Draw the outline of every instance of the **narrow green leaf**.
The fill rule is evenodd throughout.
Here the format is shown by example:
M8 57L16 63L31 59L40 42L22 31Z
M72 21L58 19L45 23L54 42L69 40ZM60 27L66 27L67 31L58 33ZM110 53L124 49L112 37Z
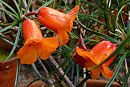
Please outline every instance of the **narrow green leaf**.
M130 75L130 67L128 71L128 72L123 83L122 87L127 87L126 84ZM129 84L128 83L128 85L129 85Z
M7 22L6 15L5 17L5 12L3 11L1 11L2 15L4 21Z
M73 52L73 50L65 44L64 46L63 44L63 46L72 52Z
M36 79L34 80L27 85L27 87L30 87L30 85L39 80L41 79Z
M20 0L20 4L19 6L20 12L22 10L23 0Z
M90 77L89 75L81 81L76 87L79 87L83 85Z
M102 5L101 6L101 1L99 0L93 0L95 4L93 5L97 4L95 5L100 7L97 9L101 9L99 8L104 9Z
M39 11L40 9L40 8L48 6L48 5L54 1L56 0L50 0L47 2L35 11Z
M123 8L124 8L128 5L124 5L124 7L123 5L117 13L116 22L116 24L118 27L122 32L126 37L126 32L125 34L124 29L122 29L118 22L120 13L122 12Z
M115 71L114 69L114 73L111 79L107 85L104 87L110 87L113 82L115 79L120 69L120 67L121 67L123 62L127 55L128 51L124 53L124 54L120 59L118 64L117 65Z
M16 60L18 61L17 66L16 76L15 83L15 87L18 87L18 80L20 67L20 59Z
M16 0L13 0L15 4L18 11L18 12L19 17L21 17L21 13L18 3L17 4Z
M94 7L95 8L100 9L100 8L93 4L87 1L83 0L80 0L83 2L89 5Z
M127 24L127 34L130 34L130 19Z
M10 53L6 59L7 61L9 59L14 52L18 43L19 38L21 30L22 30L22 22L21 24L20 22L19 27L16 38L14 45Z
M77 21L78 21L80 25L88 31L98 35L100 35L100 37L110 41L114 43L118 43L119 42L115 39L111 37L101 33L92 31L92 30L88 28L79 21L78 17L77 16Z
M0 33L0 38L3 38L7 40L11 43L12 43L12 40L8 39L8 38L1 34Z
M6 3L4 1L0 0L1 3L3 4L7 7L18 16L17 12L10 6Z
M28 0L28 3L26 8L24 14L25 15L29 9L30 5L32 0Z
M118 8L122 7L122 6L130 3L130 1L128 0L126 1L119 6Z
M11 28L17 24L17 20L16 20L13 22L14 23L0 30L0 34L1 33Z
M64 75L63 74L62 79L64 76L65 75L69 72L72 66L72 61L73 63L72 59L71 57L69 65L67 66L67 70L66 68Z
M76 5L79 5L80 1L81 0L76 0Z
M78 81L76 81L78 85L79 79L79 73L80 69L79 71L79 66L80 65L76 64L76 75L77 79L76 80Z
M11 12L1 7L0 6L0 10L5 12L17 18L19 17L17 16Z
M107 25L106 24L102 22L91 17L88 18L90 19L103 25Z

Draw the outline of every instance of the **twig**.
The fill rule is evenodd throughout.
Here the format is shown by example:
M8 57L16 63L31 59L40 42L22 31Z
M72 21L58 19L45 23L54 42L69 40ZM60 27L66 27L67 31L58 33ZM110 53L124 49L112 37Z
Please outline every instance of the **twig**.
M81 10L82 8L83 13L86 13L82 5L81 6Z
M38 58L38 60L43 69L44 75L44 76L49 77L49 75L48 71L42 62L40 58Z
M4 48L10 51L12 48L14 44L14 43L10 41L7 39L6 38L4 35L0 34L0 48L2 46ZM17 44L15 51L16 50L17 51L19 47Z
M84 72L83 76L83 79L86 78L86 74L85 71L86 73L86 68L83 68L83 74ZM86 87L86 81L83 85L83 87Z
M56 87L52 84L54 83L50 80L47 80L41 76L41 75L38 71L35 65L36 64L32 64L32 66L38 78L44 82L46 81L48 85L53 85L50 87Z
M74 65L74 61L73 60L71 68L71 73L70 71L71 74L71 78L70 79L74 84L74 67L75 69Z
M126 76L128 73L128 68L127 59L125 59L125 64L126 72ZM128 81L128 85L130 81L130 78L129 76L127 83Z
M0 37L0 39L4 41L10 45L11 46L15 45L14 44L14 43L4 38ZM1 33L0 35L3 36Z
M127 63L127 59L125 59L125 62L126 74L128 73L128 68Z
M71 81L70 81L66 75L65 76L64 74L64 70L63 72L62 68L59 68L56 73L60 76L58 77L62 77L64 75L64 78L63 79L67 86L68 87L74 87L74 86ZM54 59L51 55L49 59L48 60L50 61L48 61L51 65L53 68L54 69L58 68L59 66L59 65Z

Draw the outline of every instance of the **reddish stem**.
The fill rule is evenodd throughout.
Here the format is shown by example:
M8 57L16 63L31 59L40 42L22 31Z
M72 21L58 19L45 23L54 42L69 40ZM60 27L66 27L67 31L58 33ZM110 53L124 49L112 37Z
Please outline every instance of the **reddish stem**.
M122 35L125 39L125 35L122 33L123 32L118 29L115 29L115 31L117 31L122 34Z
M25 15L27 17L31 15L38 15L40 13L38 12L30 12Z
M113 45L117 46L116 47L120 45L122 43L120 42L117 43Z

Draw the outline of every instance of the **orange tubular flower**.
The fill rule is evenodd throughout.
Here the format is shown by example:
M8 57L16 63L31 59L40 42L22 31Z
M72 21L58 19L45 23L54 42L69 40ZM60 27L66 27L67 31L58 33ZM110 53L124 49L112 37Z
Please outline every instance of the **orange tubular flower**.
M85 68L89 68L97 65L104 61L104 60L108 57L116 50L116 46L112 43L109 41L103 41L101 42L94 47L93 47L91 51L89 52L86 50L85 50L79 46L78 46L73 54L73 56L72 56L76 63L78 63L80 66L84 66ZM112 62L114 60L115 56L113 57L105 63L99 67L89 71L91 71L91 77L94 79L99 77L100 75L101 72L103 76L109 79L112 77L113 73L113 71L110 71L108 68L108 67ZM80 62L81 60L81 64Z
M54 31L58 37L59 42L60 40L60 45L63 45L67 43L68 41L68 36L67 32L70 32L72 28L73 24L73 22L77 16L77 15L74 14L78 13L79 7L80 6L75 6L70 12L66 14L62 13L57 10L47 7L43 7L40 9L40 13L37 17L38 21L45 26L50 29Z
M22 25L22 29L23 35L25 42L24 46L17 52L17 54L16 58L20 59L21 60L21 64L30 64L34 63L37 59L37 55L38 56L42 59L44 60L48 58L50 56L51 52L55 51L59 44L57 40L55 39L57 38L43 38L42 34L38 25L34 20L27 19Z

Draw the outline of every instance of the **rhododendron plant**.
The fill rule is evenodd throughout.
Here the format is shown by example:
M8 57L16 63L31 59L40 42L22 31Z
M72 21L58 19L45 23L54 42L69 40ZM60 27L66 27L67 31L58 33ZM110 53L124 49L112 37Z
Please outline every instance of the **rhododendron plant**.
M67 32L70 32L72 28L73 24L73 22L77 16L76 13L78 12L79 8L80 7L76 5L70 12L66 14L62 13L59 11L52 8L47 7L43 7L40 9L40 13L37 17L38 21L42 24L48 28L52 30L56 33L56 37L57 35L59 42L60 40L60 46L66 44L68 41L68 36Z
M130 60L129 62L130 54L130 5L129 7L130 0L0 0L0 87L38 87L46 86L51 87L80 87L85 86L90 87L94 86L99 87L128 87L130 82L129 78L130 72ZM30 76L20 80L25 80L29 83L19 84L19 76L26 77L26 73ZM23 64L30 64L28 65L21 65ZM18 74L22 72L24 74ZM108 79L110 81L104 81Z
M79 46L77 46L75 52L73 54L73 58L77 64L80 64L78 65L83 66L88 69L89 68L97 65L104 61L107 57L108 57L116 50L116 46L112 43L109 41L103 41L99 43L90 50L92 51L87 51L87 50L84 46L84 44L82 38L80 37L81 40L80 41ZM112 77L113 73L113 71L109 70L108 67L112 62L114 60L115 56L113 57L109 60L103 64L101 66L94 69L90 70L91 72L91 76L94 80L94 78L98 78L100 75L101 72L103 76L109 79Z
M34 63L37 59L37 55L38 56L42 59L44 60L48 58L50 56L51 52L55 51L59 44L57 40L55 40L57 39L53 37L49 38L43 38L42 33L40 30L39 26L38 25L34 20L28 19L27 20L23 22L22 27L22 31L25 42L24 46L17 52L17 56L16 57L21 60L21 64L30 64Z

